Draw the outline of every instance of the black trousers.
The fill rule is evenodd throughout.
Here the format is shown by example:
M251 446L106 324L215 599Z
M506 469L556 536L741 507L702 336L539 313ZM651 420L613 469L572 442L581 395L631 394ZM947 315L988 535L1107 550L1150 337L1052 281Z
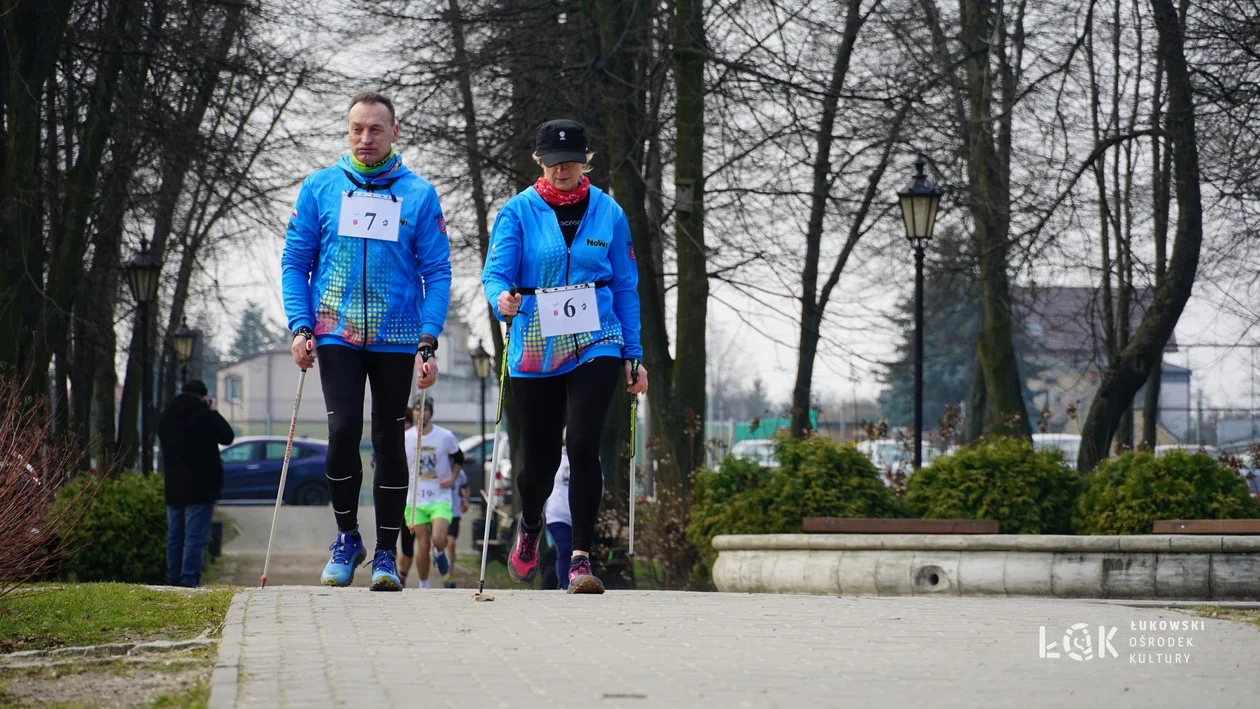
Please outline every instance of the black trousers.
M358 528L358 501L363 475L359 449L362 436L365 383L370 384L372 393L372 442L376 461L373 485L377 527L376 550L394 550L401 527L408 483L404 436L404 419L409 399L414 358L412 354L371 352L349 347L330 345L318 347L319 371L328 415L329 437L326 470L330 496L339 531L348 532Z
M603 487L599 450L601 433L617 382L622 381L623 364L620 358L600 357L583 364L567 374L537 378L515 377L511 379L512 391L521 428L523 468L515 478L522 500L523 523L531 529L540 524L545 503L552 491L561 455L562 433L567 423L567 434L562 444L567 448L570 466L569 502L573 525L573 549L590 551Z

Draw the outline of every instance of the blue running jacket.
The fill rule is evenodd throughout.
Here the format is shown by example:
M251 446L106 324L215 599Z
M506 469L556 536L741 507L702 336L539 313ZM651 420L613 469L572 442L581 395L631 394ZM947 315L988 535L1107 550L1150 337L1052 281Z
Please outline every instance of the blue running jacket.
M376 172L365 174L354 171L348 157L305 178L287 228L282 263L283 298L290 331L306 326L314 330L317 345L342 345L384 352L415 352L423 333L437 338L443 329L448 307L451 276L450 251L443 215L435 189L430 183L410 171L397 155ZM372 188L377 195L392 194L402 201L397 242L341 236L337 233L342 199L350 190Z
M571 247L567 247L555 213L531 185L507 202L495 219L490 242L490 250L482 276L483 290L497 318L504 319L497 306L498 295L512 287L540 288L589 283L603 284L596 291L601 330L590 333L543 337L534 295L523 295L520 309L513 321L508 356L511 377L537 377L563 374L600 355L641 360L640 329L640 305L637 292L638 274L627 218L615 200L592 185L589 192L589 202Z

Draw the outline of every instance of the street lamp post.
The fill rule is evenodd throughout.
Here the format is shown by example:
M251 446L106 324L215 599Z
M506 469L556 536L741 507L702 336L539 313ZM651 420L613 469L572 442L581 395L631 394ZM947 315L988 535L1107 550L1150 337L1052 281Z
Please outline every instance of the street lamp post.
M483 342L479 340L477 347L470 354L476 374L480 381L480 401L479 416L480 420L481 450L485 450L484 443L486 428L485 408L486 404L486 388L492 365L492 356L484 349ZM484 459L481 464L484 471Z
M198 334L197 331L187 328L186 319L182 318L180 327L173 336L175 353L181 367L181 382L187 382L188 366L192 356Z
M932 235L941 194L925 174L926 159L921 153L915 162L916 174L906 189L898 193L906 234L915 252L915 369L914 396L915 400L914 421L914 469L920 468L922 463L924 326L923 321L924 275L924 263L925 249Z
M147 240L142 238L140 251L126 266L129 287L137 306L138 325L140 329L141 359L141 397L140 412L141 434L141 473L148 476L152 469L150 441L152 386L149 338L149 309L156 296L160 265L150 254Z

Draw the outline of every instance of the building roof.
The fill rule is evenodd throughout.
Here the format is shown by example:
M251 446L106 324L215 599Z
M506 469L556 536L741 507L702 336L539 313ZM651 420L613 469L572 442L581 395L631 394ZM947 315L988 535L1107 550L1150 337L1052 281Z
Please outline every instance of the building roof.
M1047 350L1056 353L1074 353L1090 355L1105 355L1105 338L1103 328L1103 305L1100 290L1090 287L1052 286L1034 286L1012 288L1012 298L1016 307L1021 313L1025 332ZM1130 333L1135 332L1153 297L1153 288L1138 288L1131 303L1130 322ZM1177 352L1175 333L1164 347L1165 352Z

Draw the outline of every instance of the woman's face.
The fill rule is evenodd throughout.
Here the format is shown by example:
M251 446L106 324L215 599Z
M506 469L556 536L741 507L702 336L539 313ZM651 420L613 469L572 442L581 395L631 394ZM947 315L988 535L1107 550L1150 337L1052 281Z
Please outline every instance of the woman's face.
M559 191L571 191L577 188L581 178L583 164L579 162L563 162L549 167L543 165L544 176L549 183Z

